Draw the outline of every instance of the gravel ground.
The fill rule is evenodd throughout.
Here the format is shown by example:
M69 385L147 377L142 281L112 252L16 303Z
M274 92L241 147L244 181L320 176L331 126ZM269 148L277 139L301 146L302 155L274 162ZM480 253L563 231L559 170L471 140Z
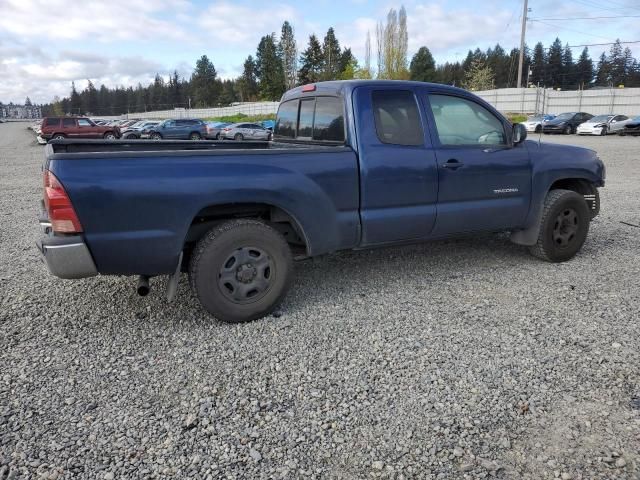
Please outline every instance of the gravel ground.
M66 283L49 275L35 250L42 153L24 124L1 124L0 137L0 480L27 478L119 479L124 478L495 478L640 479L640 285L640 138L544 137L544 141L581 144L598 150L608 169L607 188L602 190L602 214L594 222L585 248L573 261L557 265L540 262L502 236L487 236L394 249L342 253L296 264L297 283L277 316L243 325L226 325L210 319L193 298L183 277L176 303L165 305L160 287L143 299L134 294L135 278L96 278Z

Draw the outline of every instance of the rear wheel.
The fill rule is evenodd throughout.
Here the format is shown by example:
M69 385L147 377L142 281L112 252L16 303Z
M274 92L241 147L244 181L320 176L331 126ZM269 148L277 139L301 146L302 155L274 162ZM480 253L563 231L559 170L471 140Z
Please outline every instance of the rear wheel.
M162 136L158 133L153 133L150 135L150 139L155 140L162 140Z
M200 134L196 132L194 132L190 134L189 139L195 141L201 140L201 138L202 138Z
M538 133L542 132L542 127L541 125L537 125L535 129L535 133Z
M602 127L600 135L602 136L606 136L608 133L608 128L606 125Z
M61 134L56 134L52 136L52 140L61 140L66 138L65 135Z
M217 133L215 136L215 140L220 140L220 133Z
M552 262L563 262L573 258L585 242L588 232L591 218L588 206L583 196L573 191L559 189L550 191L545 199L537 243L530 249L531 253L539 258Z
M237 133L234 137L235 140L238 141L242 141L244 138L242 134L241 133Z
M564 130L564 134L568 135L571 134L572 134L572 127L569 125L567 125Z
M281 234L261 221L250 219L239 219L225 222L209 231L197 244L191 259L189 269L191 287L204 308L215 317L225 322L238 323L258 319L270 313L281 301L289 288L292 276L293 262L290 248Z

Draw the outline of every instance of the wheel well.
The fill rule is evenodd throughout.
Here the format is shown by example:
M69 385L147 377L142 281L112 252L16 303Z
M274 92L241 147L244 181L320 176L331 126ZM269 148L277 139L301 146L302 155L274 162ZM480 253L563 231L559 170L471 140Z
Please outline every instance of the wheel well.
M570 190L583 195L587 203L592 214L592 218L596 216L599 212L600 206L599 196L597 188L593 183L587 180L574 178L572 179L564 179L558 180L552 184L549 190L561 189Z
M238 218L251 218L260 219L281 233L289 244L295 257L303 257L308 255L308 245L303 230L295 218L280 208L268 204L248 203L246 204L230 204L214 205L203 208L196 215L192 221L186 236L184 247L186 257L190 256L191 251L199 239L212 228L223 221Z

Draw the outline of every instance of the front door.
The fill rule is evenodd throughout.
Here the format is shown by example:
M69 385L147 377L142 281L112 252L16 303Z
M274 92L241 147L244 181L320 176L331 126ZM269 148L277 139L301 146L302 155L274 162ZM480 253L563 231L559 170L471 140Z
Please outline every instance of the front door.
M433 127L431 133L437 159L439 182L437 214L433 235L437 236L486 230L494 231L522 226L529 209L531 186L531 169L527 147L524 142L513 147L511 140L511 125L500 118L487 106L472 97L435 89L423 97L424 106Z
M369 86L357 88L353 93L358 136L358 149L360 165L360 199L362 234L361 245L371 245L425 238L429 235L435 222L438 179L436 160L426 128L427 123L414 88L410 86Z

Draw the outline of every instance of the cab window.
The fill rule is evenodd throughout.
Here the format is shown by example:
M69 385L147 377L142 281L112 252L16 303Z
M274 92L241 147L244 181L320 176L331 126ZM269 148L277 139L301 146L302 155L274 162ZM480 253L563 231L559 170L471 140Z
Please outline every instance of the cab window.
M412 146L424 145L423 130L415 97L412 91L406 90L380 90L372 92L372 105L377 136L382 143L389 144Z
M502 146L507 144L504 126L500 119L482 105L467 99L455 96L435 94L429 96L430 107L434 117L437 134L440 144L445 145L456 145L479 146L495 145Z

